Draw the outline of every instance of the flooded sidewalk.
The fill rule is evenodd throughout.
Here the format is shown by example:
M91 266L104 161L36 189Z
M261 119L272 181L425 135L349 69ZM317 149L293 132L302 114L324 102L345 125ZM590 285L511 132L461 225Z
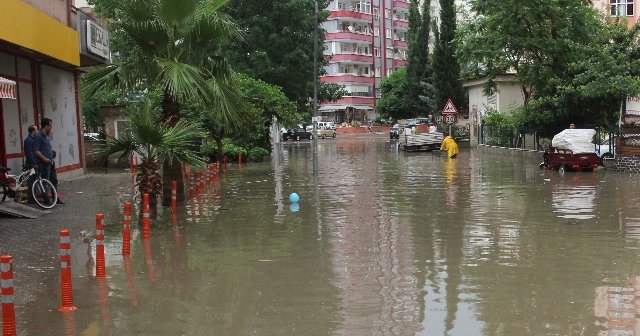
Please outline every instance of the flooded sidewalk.
M437 152L402 153L394 143L380 136L353 136L319 141L316 158L310 142L283 143L270 162L241 166L230 165L227 173L198 196L180 206L176 217L162 211L148 240L141 240L135 218L131 257L121 256L121 205L130 193L127 173L98 175L92 178L109 191L77 194L91 178L61 184L69 202L40 223L0 219L0 249L15 256L18 329L20 335L522 335L567 335L629 332L638 322L635 293L640 290L640 203L640 183L636 176L606 171L560 174L538 169L537 164L463 148L455 160ZM56 311L60 304L57 232L67 223L72 231L73 300L78 309L69 315ZM93 235L96 211L105 213L106 281L95 279L95 243ZM293 191L301 197L298 205L293 207L288 198Z

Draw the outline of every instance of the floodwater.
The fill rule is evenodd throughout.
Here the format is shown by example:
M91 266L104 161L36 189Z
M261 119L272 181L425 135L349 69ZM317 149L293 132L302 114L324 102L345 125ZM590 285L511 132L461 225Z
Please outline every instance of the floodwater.
M45 305L51 322L47 335L518 335L633 335L640 333L640 211L640 179L635 175L601 171L563 174L538 169L537 163L464 149L456 160L439 153L403 153L382 136L362 135L319 141L316 165L310 142L284 143L271 162L229 167L226 176L207 189L207 193L182 207L173 227L171 216L163 216L145 244L135 235L131 258L122 258L118 229L107 231L107 280L99 282L92 278L92 258L74 267L74 296L79 297L78 310L70 314L50 313L59 298L53 297ZM300 194L300 203L292 206L287 197L293 192ZM21 335L42 335L42 331L22 330ZM85 255L92 256L92 245L87 243ZM37 308L30 308L34 319L38 319Z

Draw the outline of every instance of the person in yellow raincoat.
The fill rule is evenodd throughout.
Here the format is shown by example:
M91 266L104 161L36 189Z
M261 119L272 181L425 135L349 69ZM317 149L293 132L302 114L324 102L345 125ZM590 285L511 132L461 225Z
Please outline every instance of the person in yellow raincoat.
M459 151L458 146L454 139L450 136L448 132L446 134L445 132L445 137L440 148L440 150L444 151L445 149L448 153L448 157L451 158L455 158Z

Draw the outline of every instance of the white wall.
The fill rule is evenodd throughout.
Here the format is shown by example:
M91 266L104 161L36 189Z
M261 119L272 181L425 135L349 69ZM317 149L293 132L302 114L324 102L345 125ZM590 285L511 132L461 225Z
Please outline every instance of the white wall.
M42 76L42 103L43 107L42 116L52 119L53 123L51 138L53 149L57 152L57 156L55 160L57 168L59 168L80 163L79 138L76 101L75 98L76 93L73 73L47 66L42 66L41 70Z

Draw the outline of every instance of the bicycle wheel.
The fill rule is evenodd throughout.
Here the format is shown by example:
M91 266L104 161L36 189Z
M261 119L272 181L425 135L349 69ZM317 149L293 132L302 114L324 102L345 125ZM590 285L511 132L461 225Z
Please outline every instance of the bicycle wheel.
M41 208L49 209L56 205L57 199L57 192L55 188L51 182L45 179L37 179L33 185L32 191L32 195L35 201Z

